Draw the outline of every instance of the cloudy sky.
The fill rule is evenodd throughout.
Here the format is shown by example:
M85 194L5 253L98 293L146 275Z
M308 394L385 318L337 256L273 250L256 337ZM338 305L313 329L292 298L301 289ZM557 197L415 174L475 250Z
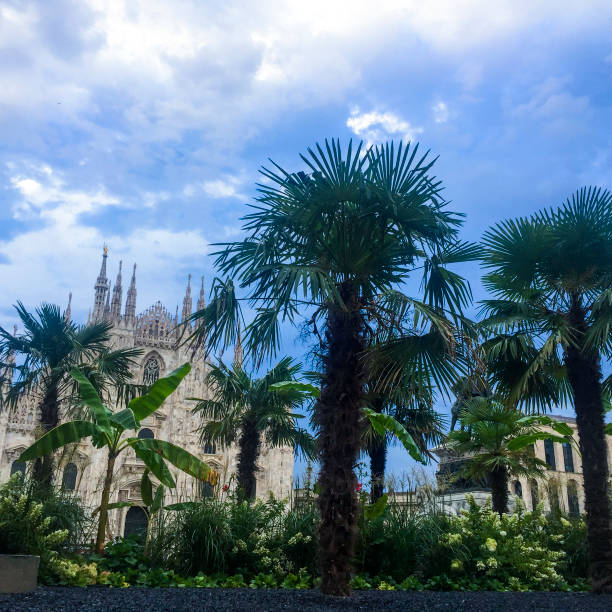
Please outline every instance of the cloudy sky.
M187 273L212 275L209 243L240 236L240 217L254 191L258 168L269 157L289 169L301 169L298 153L324 137L355 138L374 143L388 138L417 140L440 156L436 169L455 210L466 213L465 238L476 239L491 222L557 203L583 184L612 185L612 40L609 34L612 6L608 0L529 0L347 1L325 0L271 2L120 0L0 0L0 325L13 324L12 304L19 298L32 307L43 299L63 304L72 290L74 316L83 320L91 304L103 242L110 246L109 271L114 276L120 258L126 267L137 261L139 310L160 298L172 311L182 297ZM476 272L471 270L476 295L482 297Z

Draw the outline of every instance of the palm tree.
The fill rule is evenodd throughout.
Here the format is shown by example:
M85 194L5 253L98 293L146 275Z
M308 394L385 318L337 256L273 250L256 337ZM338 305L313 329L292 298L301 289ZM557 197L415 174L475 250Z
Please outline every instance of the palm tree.
M427 154L417 155L418 147L388 144L362 153L362 145L342 151L338 141L327 142L301 157L309 171L290 173L275 165L273 170L261 169L266 182L259 185L259 195L251 213L245 216L247 236L243 241L227 244L217 255L216 264L221 273L241 284L257 314L246 330L247 350L263 358L279 349L281 321L292 322L304 314L320 343L321 393L315 407L319 435L320 489L318 501L321 517L319 540L323 593L344 596L349 595L358 513L355 467L361 449L364 423L362 416L369 370L363 355L374 331L382 333L396 328L409 312L428 324L427 341L449 344L453 340L439 308L448 303L452 308L469 300L469 289L463 279L445 270L446 256L451 248L450 262L472 257L471 246L454 244L462 218L448 211L441 195L441 183L429 174L434 162ZM218 280L209 306L193 317L200 324L194 335L214 343L236 340L240 307L232 280ZM399 290L412 271L425 268L424 285L429 304L409 298ZM421 355L427 342L416 342L412 352Z
M443 440L445 424L444 417L433 409L433 396L431 392L425 393L400 393L396 392L390 399L380 395L370 399L370 405L375 412L389 414L406 430L415 442L423 457L429 456L428 446L437 444ZM375 503L383 494L388 446L395 443L397 439L387 431L384 436L377 434L372 427L367 427L365 441L365 449L370 461L371 483L371 502Z
M111 324L99 323L87 326L76 325L63 314L58 306L44 303L32 314L19 301L15 308L24 329L23 335L13 335L0 326L0 361L9 362L13 357L19 365L13 367L17 374L16 380L11 370L9 391L0 400L9 405L15 405L25 394L34 394L40 406L40 423L44 431L49 431L58 425L60 402L67 398L74 385L68 373L74 368L93 361L108 350ZM53 466L52 458L49 454L36 462L34 472L35 479L43 486L51 485ZM113 375L116 380L122 378L121 370L125 365L125 359L112 360L118 369Z
M525 415L518 410L508 409L501 403L490 397L475 397L465 400L459 414L461 429L448 434L447 443L450 448L461 454L470 454L462 475L471 480L486 479L492 491L492 508L501 515L508 511L508 484L510 476L524 476L531 478L542 476L546 468L546 463L529 452L525 446L530 443L541 433L538 427L532 423L524 420ZM558 439L552 434L551 438Z
M256 493L256 479L257 465L263 440L271 447L291 445L311 459L314 455L315 440L307 431L296 426L294 410L302 403L302 394L294 391L277 392L269 388L275 383L292 379L301 367L288 358L284 358L261 378L251 378L238 361L231 369L221 362L217 365L211 364L207 378L212 394L211 399L200 399L193 410L209 421L201 428L201 438L205 442L227 445L237 441L238 447L237 484L239 498L253 500Z
M562 400L571 398L575 408L582 456L592 589L596 592L612 592L612 532L610 522L610 506L607 494L608 467L604 425L602 361L609 360L612 350L612 195L609 191L591 187L581 189L556 209L540 211L530 217L504 221L485 232L483 264L489 270L483 281L495 298L484 303L487 314L486 327L498 336L490 341L491 349L504 355L512 349L515 355L523 354L522 369L508 398L509 403L518 400L533 384L534 378L545 372L554 372L547 380L557 384L557 396ZM540 407L548 407L542 399Z

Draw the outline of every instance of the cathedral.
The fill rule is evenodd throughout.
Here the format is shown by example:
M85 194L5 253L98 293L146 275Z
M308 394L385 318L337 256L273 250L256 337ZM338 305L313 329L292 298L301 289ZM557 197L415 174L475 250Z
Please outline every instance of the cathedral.
M108 320L112 325L112 348L137 347L143 351L133 372L133 382L148 385L188 361L193 365L191 371L160 409L142 422L138 436L166 440L184 448L213 467L219 474L218 494L226 495L222 490L226 484L233 490L237 451L234 446L222 448L200 442L198 429L202 424L200 416L192 413L193 402L187 398L205 398L207 394L206 382L207 366L202 356L194 357L191 350L179 343L181 330L178 325L192 314L191 276L189 277L180 318L177 310L173 316L159 301L137 314L136 265L134 265L123 308L122 262L120 262L116 279L112 288L107 275L108 250L105 246L100 271L96 281L93 307L89 312L88 323ZM99 504L106 466L106 449L94 449L88 439L57 452L56 482L66 490L75 491L87 506L93 509ZM129 448L118 457L110 503L125 501L134 503L134 507L125 507L109 511L108 538L140 530L146 522L146 515L138 505L140 501L140 480L144 471L144 463ZM15 410L6 410L0 413L0 477L4 482L13 473L26 467L16 460L21 452L34 441L39 415L39 405L33 398L26 397ZM272 493L277 499L289 498L292 487L294 455L292 447L270 448L263 444L257 476L257 497L265 499ZM178 486L166 491L165 504L198 499L215 493L208 484L200 482L169 465ZM203 277L196 308L201 309L205 306L204 283ZM66 311L66 317L71 317L71 296Z

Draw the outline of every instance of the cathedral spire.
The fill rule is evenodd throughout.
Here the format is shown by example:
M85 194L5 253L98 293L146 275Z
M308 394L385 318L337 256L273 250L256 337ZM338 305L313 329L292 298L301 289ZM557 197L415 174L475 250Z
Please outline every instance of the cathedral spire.
M205 300L204 275L201 278L201 287L198 301L196 305L196 310L200 311L204 309L206 305Z
M113 291L112 301L110 311L112 321L118 322L121 317L122 289L122 261L119 261L119 269Z
M238 369L242 369L243 361L243 351L241 339L241 332L240 325L239 323L236 343L234 349L234 357L233 364L234 370Z
M104 316L105 299L109 290L109 284L106 275L106 271L108 252L108 247L104 244L103 251L103 255L101 269L95 285L95 295L93 315L93 322L101 320Z
M127 292L127 297L125 309L125 318L127 323L131 325L135 322L136 302L136 263L133 267L133 272L129 288Z
M111 290L110 283L107 291L106 294L106 300L103 313L103 319L106 321L110 320L111 307L110 304L110 296Z
M72 292L69 293L69 298L67 307L64 314L65 321L70 324L71 318L71 310Z
M191 294L191 273L188 276L188 282L185 297L183 301L182 317L181 322L185 323L192 313L192 306L193 306Z

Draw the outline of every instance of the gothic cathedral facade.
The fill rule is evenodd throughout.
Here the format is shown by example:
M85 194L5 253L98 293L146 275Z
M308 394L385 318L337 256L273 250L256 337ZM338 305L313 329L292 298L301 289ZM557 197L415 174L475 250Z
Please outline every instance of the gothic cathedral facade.
M173 316L159 301L137 315L136 306L136 264L133 270L122 313L122 268L121 264L112 290L106 273L108 253L105 247L100 272L96 281L94 303L88 322L105 321L112 323L113 347L137 347L143 351L132 374L134 383L150 384L189 360L192 366L191 372L158 411L143 421L138 436L166 440L181 446L208 463L220 474L219 490L226 484L233 488L237 452L235 447L222 448L200 442L198 430L202 423L200 417L192 413L193 402L187 398L204 398L207 394L206 382L207 366L203 356L193 357L191 349L179 343L181 329L178 325L192 314L191 282L189 277L180 320L177 312ZM95 448L87 441L65 449L57 458L57 485L75 491L87 506L93 509L99 504L106 463L105 450ZM16 409L3 411L0 415L0 477L3 482L15 471L25 469L16 459L35 439L39 408L33 398L25 398ZM268 448L264 443L257 473L257 497L265 499L272 493L277 499L287 498L291 495L294 461L292 447ZM144 471L144 463L129 449L119 456L110 502L140 502L140 480ZM177 487L166 491L165 504L198 499L214 493L209 487L182 472L173 469ZM107 537L113 537L135 529L145 515L139 508L124 507L110 511ZM196 308L201 309L205 304L203 279ZM70 318L70 300L65 315Z

